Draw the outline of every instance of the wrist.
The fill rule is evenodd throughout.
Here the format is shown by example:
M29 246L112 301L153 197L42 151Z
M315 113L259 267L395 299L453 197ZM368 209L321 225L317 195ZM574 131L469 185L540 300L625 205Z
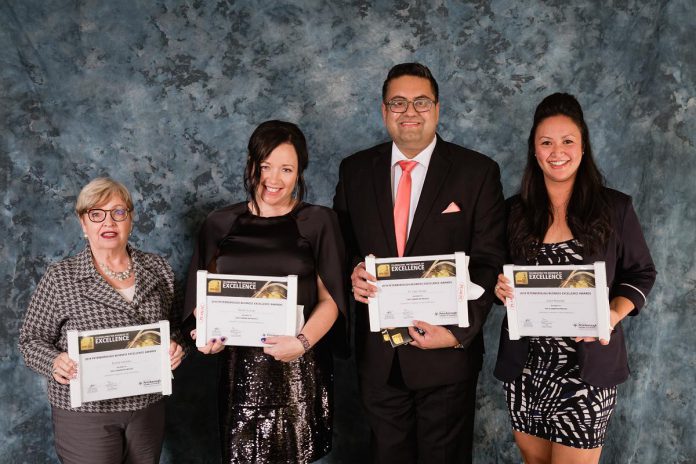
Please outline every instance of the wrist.
M461 343L452 332L450 329L447 329L450 334L454 340L453 344L450 347L454 349L463 349L464 347Z
M296 337L300 342L303 348L304 352L308 352L311 348L311 344L310 343L304 334L300 333Z

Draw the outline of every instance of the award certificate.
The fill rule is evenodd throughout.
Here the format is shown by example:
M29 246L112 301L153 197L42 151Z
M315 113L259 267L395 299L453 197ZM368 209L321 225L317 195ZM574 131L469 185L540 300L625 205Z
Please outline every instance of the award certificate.
M516 340L523 336L581 337L596 337L608 339L610 334L609 303L604 262L596 262L591 265L558 265L526 266L504 265L504 275L510 280L514 290L514 298L506 301L510 340Z
M169 322L165 320L157 323L108 329L84 331L69 330L67 336L69 357L79 363L77 378L70 380L70 388L71 408L79 407L82 403L144 394L160 393L169 396L172 391L169 349L170 339Z
M448 255L441 255L379 259L372 256L365 257L366 271L376 277L378 290L376 298L369 298L369 318L371 331L376 332L389 328L413 326L412 320L421 320L434 325L457 325L461 327L468 327L468 303L469 283L468 264L469 258L463 251Z
M196 323L197 333L196 346L203 347L212 338L226 337L225 345L236 346L251 346L262 347L261 338L278 335L286 335L295 336L297 332L298 315L297 298L297 276L278 277L213 274L203 271L197 271L197 316Z

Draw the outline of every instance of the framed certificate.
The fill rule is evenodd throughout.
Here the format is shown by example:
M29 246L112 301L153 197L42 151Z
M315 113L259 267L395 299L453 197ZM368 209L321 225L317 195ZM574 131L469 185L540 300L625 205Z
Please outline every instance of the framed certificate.
M584 337L597 337L609 340L610 333L609 302L605 266L605 262L596 262L591 265L558 265L526 266L504 265L504 274L511 282L514 289L514 298L506 301L510 340L516 340L523 336Z
M219 274L212 274L205 271L197 271L197 318L196 322L197 334L196 345L201 348L212 338L226 337L225 345L238 346L264 346L260 338L278 335L296 335L298 318L297 295L297 276L293 275L285 277L251 276Z
M157 323L99 330L81 331L67 331L68 356L79 363L77 378L70 380L70 388L71 408L79 407L82 403L144 394L159 393L169 396L172 391L169 349L170 339L169 322L165 320Z
M468 299L469 285L468 262L469 258L463 251L448 255L441 255L379 259L372 256L365 257L366 271L376 277L378 290L376 298L369 298L369 318L371 331L377 332L387 328L412 326L413 319L424 321L434 325L457 325L461 327L468 327Z

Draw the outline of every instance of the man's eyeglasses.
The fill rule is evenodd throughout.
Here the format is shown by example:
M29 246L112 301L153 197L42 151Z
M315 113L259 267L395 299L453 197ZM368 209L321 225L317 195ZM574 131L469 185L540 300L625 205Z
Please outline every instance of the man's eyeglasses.
M88 218L91 222L98 223L103 222L106 218L107 211L110 214L112 219L117 222L121 222L126 220L129 214L130 210L123 208L118 208L109 210L99 209L91 209L86 212Z
M404 113L407 111L409 104L413 104L415 111L421 113L429 111L433 106L435 102L429 99L430 98L415 98L413 101L401 98L393 99L385 103L391 112L396 113Z

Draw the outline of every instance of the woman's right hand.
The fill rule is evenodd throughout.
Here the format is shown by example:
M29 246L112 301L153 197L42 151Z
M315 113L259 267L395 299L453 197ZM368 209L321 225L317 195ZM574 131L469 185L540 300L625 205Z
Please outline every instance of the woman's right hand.
M64 385L68 385L71 379L75 379L77 375L77 370L78 366L76 362L70 359L67 352L62 352L54 359L52 373L53 379L57 382Z
M506 298L514 298L514 293L512 288L509 284L510 280L502 273L498 275L498 279L494 289L495 296L499 299L505 304L507 303Z
M222 336L224 337L210 339L206 345L202 347L196 347L200 352L204 354L215 354L221 352L225 347L224 342L226 341L226 337ZM191 338L196 341L197 333L196 329L193 329L190 333Z

